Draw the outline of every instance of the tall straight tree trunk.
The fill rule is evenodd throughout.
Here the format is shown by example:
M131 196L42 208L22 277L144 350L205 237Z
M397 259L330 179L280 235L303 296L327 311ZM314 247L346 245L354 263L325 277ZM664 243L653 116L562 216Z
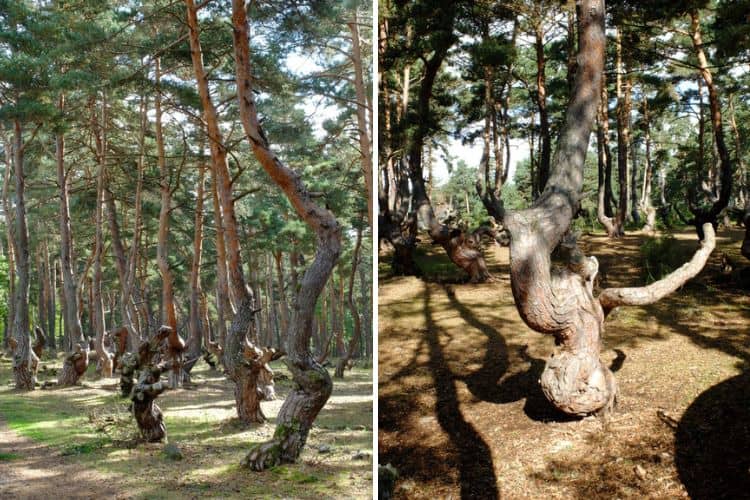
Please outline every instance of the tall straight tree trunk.
M106 331L102 291L103 273L103 247L104 243L103 230L103 215L106 168L107 140L107 106L106 93L102 99L102 116L100 124L97 115L96 103L92 101L91 111L92 115L92 127L97 145L96 201L95 216L94 270L91 290L92 292L90 305L92 310L92 319L95 335L95 348L98 358L98 363L101 368L101 375L106 378L112 376L113 367L111 354L104 345L104 338Z
M171 329L171 339L175 336L179 337L174 300L174 282L168 259L168 241L170 228L171 206L171 174L166 162L166 155L164 141L161 88L161 66L160 57L155 57L155 81L156 85L155 104L155 130L157 150L157 162L159 167L160 183L160 207L157 249L157 261L162 281L161 299L162 313L162 322ZM170 386L174 389L178 387L182 380L182 367L184 362L183 343L179 341L168 350L172 354L170 373Z
M280 312L281 334L282 338L286 340L286 335L288 330L289 316L290 312L288 306L285 288L285 278L283 268L283 253L280 251L274 251L273 255L279 293L279 308Z
M535 47L537 71L536 82L537 87L536 98L540 121L540 159L538 167L538 192L542 192L548 180L550 169L551 150L550 129L546 98L546 80L545 76L546 62L544 51L544 31L541 19L535 27L534 31L535 37Z
M212 170L218 193L218 199L221 209L221 222L224 232L228 262L228 271L232 292L237 302L237 309L226 337L223 362L229 376L235 383L235 397L239 420L245 423L266 421L260 407L258 379L262 365L242 359L245 346L249 340L251 344L258 344L257 333L254 327L254 316L257 311L253 296L246 284L243 272L239 236L232 195L232 184L227 162L227 152L223 136L219 127L218 115L211 99L207 76L204 68L200 42L197 9L193 0L185 0L192 61L206 124L212 160Z
M191 266L190 283L191 296L190 303L188 350L187 356L188 360L196 359L200 356L202 348L202 329L208 329L208 324L202 325L201 313L202 305L201 300L202 294L200 270L201 266L203 239L203 208L204 188L206 164L202 159L199 168L199 178L196 199L194 227L193 258ZM184 370L189 373L195 363L191 363Z
M125 326L128 330L129 351L134 352L139 348L143 333L148 327L148 315L140 289L136 282L141 241L142 225L142 197L145 162L145 137L148 119L147 114L148 105L146 97L141 94L139 108L140 121L139 136L139 153L137 161L137 174L134 206L135 210L132 241L127 262L126 280L122 287L120 302Z
M158 56L155 60L155 79L156 83L155 106L155 131L157 150L157 162L159 167L160 197L160 206L157 248L157 262L162 281L162 292L161 296L163 312L162 322L173 330L177 331L177 324L174 301L173 279L168 260L168 243L171 206L171 198L170 171L166 163L166 157L163 130L162 101L160 85L161 73L160 59Z
M334 216L328 209L318 206L310 196L298 173L292 170L273 153L260 125L254 100L249 55L249 31L244 0L233 0L232 19L237 88L241 122L256 159L286 196L298 215L316 235L316 250L314 259L304 274L296 295L288 335L286 363L296 384L285 400L278 414L276 431L271 441L257 446L248 453L243 462L255 470L262 470L284 462L294 462L299 457L314 420L330 396L332 389L332 381L327 371L316 363L309 350L317 301L341 253L341 228Z
M54 354L57 349L57 340L55 335L56 313L56 298L57 292L56 287L57 277L55 260L50 258L49 246L46 238L44 241L44 260L47 266L49 280L47 284L47 309L48 313L46 326L49 348Z
M73 241L70 220L69 197L69 178L65 166L65 141L64 134L61 129L55 136L55 152L60 202L59 220L61 241L60 245L62 284L62 307L65 329L69 343L63 347L69 354L73 353L76 345L83 341L83 332L80 319L77 289L77 281L73 267L73 259L72 255ZM63 385L71 385L77 383L77 377L72 374L70 379L60 378L59 382ZM62 92L59 97L58 106L59 111L64 112L65 99Z
M361 50L361 44L358 25L359 21L355 7L352 20L347 23L352 39L352 52L351 57L354 69L358 133L360 148L360 156L364 175L368 214L368 221L372 225L372 212L373 208L372 191L372 153L371 140L372 108L367 105L368 99L364 81L364 72ZM368 113L370 119L368 123Z
M17 282L14 299L14 317L13 338L16 344L13 355L13 368L15 388L19 390L34 390L36 370L35 366L36 360L30 346L29 307L29 290L30 286L29 265L29 246L25 197L25 187L24 154L26 145L23 140L23 130L19 120L15 119L13 123L14 130L13 159L15 178L15 233L11 241L14 246Z
M739 181L737 200L737 206L745 207L750 199L748 196L747 173L745 164L742 153L743 149L742 146L743 142L740 135L739 129L736 122L734 102L735 95L730 93L728 103L729 117L735 143L736 156L739 169L737 177Z
M653 167L651 161L651 150L650 119L648 99L644 92L642 103L643 112L645 154L645 168L640 202L639 204L645 215L646 220L643 229L645 231L651 232L655 230L656 216L656 212L651 200L653 172Z
M618 170L619 201L616 224L622 232L628 215L629 189L628 158L630 139L630 113L631 107L630 76L623 78L623 72L628 68L624 68L622 50L622 32L618 28L616 37L617 77L617 126L618 154L617 158Z
M14 221L13 215L8 193L11 180L11 175L14 171L14 151L11 143L4 138L5 162L6 165L2 191L3 213L6 214L6 221L5 228L8 245L7 253L8 265L8 308L3 345L4 349L9 347L9 339L13 337L15 317L15 300L16 282L15 275L16 271L15 264L15 246L13 233Z
M216 247L217 263L216 305L217 315L217 328L218 342L222 349L225 349L227 330L226 323L228 317L233 316L234 310L230 301L228 279L225 243L221 207L218 198L218 182L217 177L212 169L212 195L214 219L216 235L215 241ZM220 362L224 363L223 358Z
M598 220L606 230L607 234L611 239L622 235L622 226L618 224L619 219L613 220L611 216L607 215L607 183L609 180L607 176L607 171L611 172L611 157L608 136L609 132L608 125L608 99L606 83L606 74L602 74L602 81L601 96L597 118L597 139L598 161L598 192L597 215Z
M344 378L344 371L351 359L355 356L361 341L361 320L354 296L354 287L362 240L362 228L357 225L357 235L352 260L352 267L349 279L346 304L352 315L354 326L353 332L345 353L339 360L335 372L335 378ZM362 282L359 286L365 286Z
M630 170L629 168L630 174L629 178L630 182L630 212L632 220L636 225L639 224L641 220L640 215L638 195L638 159L637 155L638 151L638 146L636 141L631 141L630 148L631 157Z

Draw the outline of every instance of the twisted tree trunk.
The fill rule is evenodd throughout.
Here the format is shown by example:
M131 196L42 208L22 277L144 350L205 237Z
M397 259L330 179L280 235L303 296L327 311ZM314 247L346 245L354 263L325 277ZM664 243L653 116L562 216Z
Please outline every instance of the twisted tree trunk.
M278 414L276 431L271 441L257 446L250 451L243 462L253 470L261 470L285 462L294 462L299 457L313 422L331 394L332 382L328 372L315 361L309 350L316 303L338 259L341 249L341 228L332 213L314 202L303 183L300 175L281 162L271 150L267 139L260 126L254 101L249 54L249 31L244 1L232 0L233 37L238 99L242 125L255 156L266 172L284 193L299 216L315 233L317 242L314 260L304 274L295 298L288 336L286 363L296 385L287 397Z
M77 384L81 376L86 372L89 361L89 351L88 344L84 343L77 343L72 351L65 358L62 370L58 380L58 385L65 386L69 386Z
M583 167L591 130L600 100L601 78L605 55L604 0L581 0L579 23L580 37L577 71L572 99L566 113L566 121L559 140L550 178L545 190L530 209L507 214L505 222L511 236L510 257L512 291L520 315L527 325L536 331L555 336L557 348L545 367L540 380L543 392L553 405L566 413L577 415L609 411L613 406L617 392L614 376L599 357L606 313L621 305L640 305L654 302L675 290L698 273L705 264L714 246L713 231L709 223L704 226L706 237L691 261L663 279L646 287L607 289L596 299L593 295L593 282L598 272L598 261L593 257L585 257L570 238L564 238L580 200L583 183ZM567 266L552 268L550 254L559 243L567 253Z
M142 369L139 378L132 391L132 411L142 438L148 442L161 442L167 437L167 431L163 419L163 415L160 408L155 402L156 398L167 389L167 385L159 380L161 373L169 368L168 364L162 363L158 365L150 365Z

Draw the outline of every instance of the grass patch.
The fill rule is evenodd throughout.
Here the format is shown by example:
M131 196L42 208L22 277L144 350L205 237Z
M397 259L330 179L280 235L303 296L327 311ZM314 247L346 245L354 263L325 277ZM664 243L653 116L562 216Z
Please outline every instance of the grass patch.
M21 456L15 453L4 453L0 452L0 462L4 461L8 461L15 460L21 458Z
M223 376L200 363L192 373L195 384L184 390L165 392L157 401L163 412L169 442L177 443L185 458L179 461L164 461L164 443L143 443L133 439L139 434L127 406L129 401L118 396L115 379L101 380L90 374L85 375L81 386L19 393L7 385L0 386L0 415L10 429L21 435L50 447L43 457L30 457L48 469L62 462L74 469L76 463L91 473L94 482L103 482L119 491L127 491L135 498L191 498L207 496L225 498L372 498L370 461L351 461L353 450L363 450L372 456L372 370L358 366L347 372L345 380L334 380L334 392L312 431L299 463L288 465L275 473L251 474L238 466L251 443L265 441L273 435L276 414L293 383L282 361L273 365L275 372L287 377L276 384L279 400L262 403L269 423L264 425L237 426L232 385ZM329 454L322 459L315 450L321 442L343 452ZM0 363L0 380L6 381L12 376L10 363ZM59 356L49 367L58 368L62 361ZM53 466L46 457L58 455ZM17 457L0 458L9 461Z
M291 469L285 466L277 466L271 469L271 472L284 480L300 484L308 484L321 482L321 479L316 475L306 473L296 469Z

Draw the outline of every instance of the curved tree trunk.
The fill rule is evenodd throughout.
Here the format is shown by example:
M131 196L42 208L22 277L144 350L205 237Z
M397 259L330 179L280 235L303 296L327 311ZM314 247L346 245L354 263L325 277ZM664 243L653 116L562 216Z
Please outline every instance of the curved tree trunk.
M243 423L256 422L246 418L261 414L259 406L253 411L246 411L246 408L259 404L254 392L243 389L254 382L246 377L250 375L244 370L236 369L241 364L241 349L249 335L249 341L256 345L257 339L253 316L257 312L254 297L247 285L243 273L237 220L235 214L232 193L232 182L227 165L227 152L219 126L217 113L210 96L207 76L203 64L199 34L197 9L193 0L185 0L187 11L187 17L191 55L206 123L212 160L212 173L216 184L217 196L221 211L221 222L224 232L228 264L228 273L232 294L239 305L225 342L223 361L229 377L238 385L236 390L238 415Z
M65 358L61 373L58 379L58 385L65 386L69 386L76 385L82 375L86 372L89 361L89 349L87 344L78 343L71 352Z
M284 193L300 218L314 231L317 241L315 257L309 268L305 272L296 295L289 331L286 362L296 385L287 397L277 417L277 426L273 439L252 449L243 462L254 470L261 470L285 462L294 462L299 457L314 420L330 396L332 389L332 383L327 371L315 362L309 350L310 339L314 322L315 305L338 259L341 249L341 228L331 212L319 206L313 201L301 180L301 176L282 163L270 149L269 144L260 126L254 101L249 56L249 31L244 2L240 0L232 0L233 39L239 107L242 124L255 156L266 172Z
M605 315L616 306L649 304L676 290L703 268L715 244L713 229L709 223L703 226L706 236L691 261L663 279L645 287L606 289L595 299L593 295L593 282L598 272L598 260L584 256L571 239L565 236L578 205L583 185L583 167L591 129L599 100L600 79L605 57L604 0L582 0L579 20L580 38L578 65L573 95L566 113L566 123L560 138L551 176L546 189L530 209L509 214L505 221L511 236L511 286L519 314L529 327L539 332L553 335L556 340L556 351L546 364L540 380L543 392L555 407L569 414L578 415L609 411L614 404L617 392L614 376L599 358ZM558 245L568 253L566 267L552 269L550 254Z
M512 292L521 317L535 331L554 335L558 346L556 354L549 360L541 378L542 387L548 399L558 408L572 414L587 413L610 407L614 400L616 391L614 377L599 359L600 337L604 318L603 311L594 300L591 291L597 268L596 260L580 259L568 268L552 271L550 254L562 239L576 211L583 183L583 167L591 130L601 98L601 77L605 58L604 0L582 0L580 10L578 67L572 96L547 187L530 209L508 214L504 220L511 236L510 255Z
M139 378L132 391L132 411L142 438L148 442L160 442L167 438L167 431L163 419L163 415L159 407L155 402L156 398L167 389L167 385L159 380L160 374L168 368L166 364L150 365L142 369Z
M700 19L697 11L692 11L690 15L691 19L691 37L698 62L700 74L708 89L711 120L714 136L715 145L720 163L718 198L714 201L709 209L703 210L691 205L690 208L695 218L690 222L695 226L699 238L703 240L703 232L702 228L707 221L716 227L718 214L727 207L731 195L733 167L729 152L725 143L722 120L721 105L716 87L706 57L700 29Z

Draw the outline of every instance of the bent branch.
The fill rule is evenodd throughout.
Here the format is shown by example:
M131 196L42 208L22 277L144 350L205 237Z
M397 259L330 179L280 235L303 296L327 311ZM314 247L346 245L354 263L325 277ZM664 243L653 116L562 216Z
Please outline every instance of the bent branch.
M645 305L654 303L675 291L699 273L705 265L715 246L715 234L711 222L703 223L702 229L704 233L704 238L701 242L699 248L690 260L679 268L662 279L644 287L612 288L606 289L599 295L598 299L606 315L614 308L624 305Z

